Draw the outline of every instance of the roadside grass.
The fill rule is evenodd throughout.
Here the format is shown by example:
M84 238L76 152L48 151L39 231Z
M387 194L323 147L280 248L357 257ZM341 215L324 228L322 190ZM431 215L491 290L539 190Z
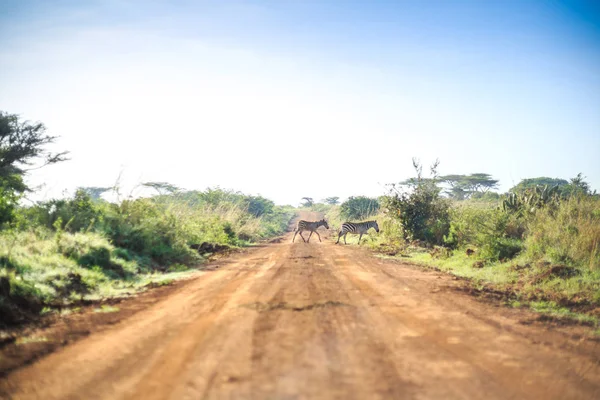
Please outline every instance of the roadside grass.
M18 345L22 345L34 343L44 343L49 341L49 339L45 337L29 336L25 337L21 337L16 339L15 344Z
M578 203L574 201L566 202L552 215L547 212L541 212L531 218L527 226L533 233L525 236L521 244L522 250L512 257L506 258L489 257L490 251L482 251L479 246L464 244L454 249L427 245L421 242L404 241L398 221L382 213L372 218L378 220L381 231L378 235L371 231L369 235L364 236L361 245L369 247L384 258L390 258L428 268L443 271L467 280L474 289L500 291L506 294L509 305L529 308L536 312L556 319L567 320L599 327L600 305L600 270L597 265L599 233L593 222L600 214L597 200L583 200ZM460 228L470 238L476 238L484 247L491 241L495 247L495 231L485 232L472 224ZM495 210L490 211L489 205L475 204L472 211L463 211L472 205L460 204L463 210L453 215L463 216L467 212L479 219L486 216L488 212L496 214ZM506 230L515 229L510 220ZM357 243L355 237L347 243Z
M135 260L127 260L121 257L121 253L102 235L94 233L54 233L41 230L36 231L12 233L10 240L5 240L5 234L0 234L0 254L5 254L5 261L0 266L0 278L5 292L0 297L0 309L3 319L19 318L19 309L24 309L31 313L43 315L50 313L55 309L75 305L84 301L96 301L108 298L127 297L153 286L162 286L201 272L196 269L176 263L165 272L153 269Z
M108 305L102 305L98 308L94 308L96 309L92 310L96 313L111 313L120 311L121 310L117 307L112 306Z
M597 271L585 270L573 276L564 276L548 274L549 269L546 264L531 265L524 255L509 261L480 264L478 260L468 256L463 251L455 250L446 257L441 259L432 249L416 248L409 248L401 255L391 255L379 254L380 258L394 259L427 268L442 271L466 279L472 287L478 290L490 289L505 293L507 297L507 305L517 308L527 307L536 312L556 319L573 321L579 323L599 327L600 323L597 314L600 304L600 277Z
M530 303L529 304L530 308L535 311L542 314L561 319L575 320L576 321L593 326L598 326L599 320L595 317L580 313L574 312L565 307L561 307L555 301L535 301Z
M405 241L399 221L381 212L367 219L379 221L380 233L370 232L362 238L361 244L375 251L379 257L408 262L425 268L438 270L466 279L475 290L488 289L505 293L508 305L515 307L527 307L543 315L598 326L598 311L600 307L600 270L590 265L591 259L583 256L585 246L578 243L580 263L573 265L557 264L559 260L566 261L567 257L558 258L550 249L546 236L550 236L557 243L562 243L560 226L552 221L547 213L540 213L530 225L538 234L523 241L537 251L530 251L526 248L511 259L486 259L475 245L466 245L453 249L435 246L424 247L424 243ZM487 240L488 232L484 232L470 221L490 219L487 213L497 213L488 202L457 203L460 210L452 215L463 219L466 213L470 219L461 227L471 239L480 234L479 240ZM597 203L589 202L582 204L593 210L585 210L590 217L586 218L584 213L578 212L582 205L570 201L563 206L565 211L557 214L557 218L562 218L563 225L575 225L589 237L597 237L594 226L589 222L595 215L592 207L597 207ZM328 206L319 211L324 212L332 228L338 229L342 222L338 206ZM359 236L349 235L347 239L348 244L356 245ZM592 248L592 257L595 257L594 243L586 237L587 248ZM541 242L546 246L544 252L538 251ZM475 254L467 255L467 249L476 249ZM570 235L573 235L574 228L570 228ZM559 254L574 254L564 251ZM509 224L507 229L515 229ZM554 248L560 248L555 243Z
M80 192L74 200L55 201L51 206L41 205L22 210L21 221L18 227L0 230L0 327L26 322L38 316L73 308L84 302L131 296L149 288L163 286L202 272L197 269L211 254L230 248L250 246L260 240L283 233L294 214L293 208L275 206L267 199L216 190L203 193L193 193L184 198L163 196L158 198L125 201L118 205L105 202L93 203ZM194 203L199 198L207 195L236 196L232 202L208 203L204 200ZM259 217L248 212L250 205L256 211L259 206L266 209ZM243 206L241 201L254 200L249 206ZM62 217L69 220L65 224Z

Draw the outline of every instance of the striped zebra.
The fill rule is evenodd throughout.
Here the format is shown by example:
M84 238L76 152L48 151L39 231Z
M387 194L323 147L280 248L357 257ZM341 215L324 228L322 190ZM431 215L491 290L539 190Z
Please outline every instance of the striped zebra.
M349 233L360 234L358 243L359 245L363 234L365 234L370 228L374 228L376 232L379 232L379 228L376 221L367 221L365 222L357 223L347 222L343 223L339 232L338 237L336 244L338 244L341 237L344 236L344 244L346 244L346 235Z
M329 227L325 219L321 219L323 220L313 222L301 220L298 222L292 242L294 242L297 234L299 233L304 242L309 242L310 238L314 232L317 234L321 243L320 234L316 231L320 226L324 226L327 230ZM302 231L309 231L311 232L308 238L308 241L304 239L303 234L302 236Z

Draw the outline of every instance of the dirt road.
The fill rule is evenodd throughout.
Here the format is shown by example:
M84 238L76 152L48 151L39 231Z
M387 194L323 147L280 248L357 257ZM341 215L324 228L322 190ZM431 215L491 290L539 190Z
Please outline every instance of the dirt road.
M573 341L538 326L524 326L508 312L457 293L451 288L459 283L444 275L378 259L356 246L336 246L329 239L320 244L314 234L309 245L297 240L292 245L290 234L281 241L221 262L222 267L191 281L164 300L105 331L94 334L8 376L5 384L16 399L430 399L600 399L600 371L597 345L588 343L585 351L579 351Z

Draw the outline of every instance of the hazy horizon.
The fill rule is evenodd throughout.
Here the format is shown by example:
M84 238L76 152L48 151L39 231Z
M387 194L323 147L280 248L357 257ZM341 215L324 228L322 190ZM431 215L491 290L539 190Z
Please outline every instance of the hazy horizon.
M600 8L591 1L554 2L530 1L477 2L473 1L381 2L208 1L146 2L136 0L58 1L51 5L40 0L8 1L0 5L0 110L21 115L24 119L43 122L51 135L61 136L53 149L70 151L70 161L31 172L26 180L32 185L46 184L34 197L47 199L80 186L112 186L121 172L124 192L144 181L165 181L189 190L218 186L265 196L280 204L298 204L304 195L319 200L329 196L382 195L386 184L414 177L411 158L418 157L426 168L439 158L441 174L488 173L499 180L502 193L525 178L546 177L569 179L582 172L593 189L600 190Z

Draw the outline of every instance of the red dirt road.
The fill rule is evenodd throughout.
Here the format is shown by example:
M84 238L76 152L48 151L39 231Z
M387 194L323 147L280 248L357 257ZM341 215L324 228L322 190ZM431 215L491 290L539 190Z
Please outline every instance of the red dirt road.
M329 239L320 244L314 234L309 245L297 239L293 245L289 233L281 243L273 243L246 254L232 257L222 268L193 279L163 300L104 331L95 333L9 375L1 386L15 399L406 399L600 399L599 343L587 341L579 348L576 341L536 325L524 326L512 311L485 304L452 289L460 284L441 274L375 258L355 245L337 246Z

